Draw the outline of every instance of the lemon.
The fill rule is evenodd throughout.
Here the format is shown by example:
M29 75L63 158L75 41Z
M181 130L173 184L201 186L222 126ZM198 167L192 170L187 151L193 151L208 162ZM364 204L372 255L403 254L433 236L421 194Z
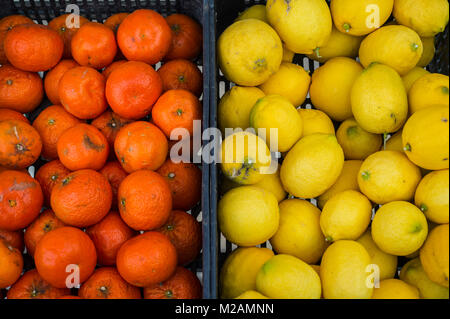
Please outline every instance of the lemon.
M404 149L409 159L417 165L428 170L440 170L449 168L449 106L431 106L417 112L411 116L405 125L402 136Z
M364 67L368 67L371 63L376 62L390 66L401 75L404 75L417 65L423 54L423 44L418 34L410 28L400 25L392 25L383 27L367 36L362 42L360 48L359 55L361 62Z
M371 258L373 264L379 266L380 276L380 280L390 279L394 278L397 272L398 257L384 252L378 248L372 238L371 229L365 232L363 236L362 236L356 241L365 247Z
M250 127L250 114L251 110L257 101L265 96L264 92L257 88L253 87L244 87L234 86L227 92L225 94L221 99L218 106L218 123L222 134L225 134L225 129L230 128L234 129L239 128L245 130Z
M426 175L420 183L416 191L415 200L415 204L422 210L429 220L439 224L449 224L449 169L446 170L436 171Z
M330 6L335 26L342 32L352 35L362 36L370 33L374 31L386 22L390 16L393 8L394 0L361 0L357 1L351 0L332 0ZM379 18L378 22L373 18Z
M271 146L275 146L274 142L277 142L278 151L285 152L292 148L292 147L302 136L303 128L302 119L295 108L289 100L279 95L267 95L256 103L250 114L250 125L257 130L260 136L260 129L265 129L265 139L268 145L270 145L272 151L276 150ZM273 141L272 138L273 129L276 129L278 134L278 141Z
M326 134L335 134L335 130L334 125L331 119L323 112L319 110L313 109L297 109L302 119L303 125L303 136L306 136L319 133Z
M362 128L371 133L380 134L396 132L403 126L407 118L408 112L408 101L406 92L401 78L395 70L388 66L381 64L373 63L357 78L351 92L351 100L352 110L355 118Z
M277 172L273 174L265 174L262 180L254 185L254 186L262 188L272 193L277 198L278 202L282 201L286 198L287 194L288 193L284 190L280 177L280 173L278 169Z
M218 221L220 229L226 238L231 242L242 247L249 247L258 245L263 243L270 239L277 231L279 224L279 213L278 202L273 194L261 188L252 186L243 186L231 190L219 201L218 208Z
M289 152L283 162L280 173L281 179L285 189L288 193L297 197L306 199L320 196L336 182L342 171L344 160L344 154L334 135L318 134L314 134L302 138Z
M330 36L332 28L332 20L329 8L325 0L296 0L284 1L268 0L266 4L268 20L278 33L289 49L296 53L308 54L312 53L315 49L326 44Z
M422 248L420 254L420 259L423 267L426 273L431 280L436 283L449 289L449 224L441 225L433 229L425 244Z
M396 20L401 24L409 27L415 30L421 37L430 37L444 31L445 28L449 20L449 4L447 0L395 0L393 13Z
M350 94L355 81L359 76L363 70L362 66L357 62L349 58L341 57L331 59L322 66L315 70L312 76L312 81L310 90L311 100L312 104L318 109L323 111L334 120L339 121L343 121L352 117L352 110Z
M288 254L296 257L309 264L318 262L326 248L326 244L325 239L321 231L319 222L320 216L320 210L308 201L296 199L284 200L279 206L280 212L280 225L278 231L270 241L271 245L277 253L284 254Z
M403 82L407 93L409 93L410 90L414 83L420 78L425 75L431 73L426 70L426 69L419 67L415 67L412 69L406 74L402 77Z
M449 77L441 74L434 73L432 74L427 74L421 77L416 81L414 83L409 92L408 98L409 96L410 110L411 114L413 114L419 110L435 105L444 105L449 106Z
M339 143L342 147L344 151L345 157L348 160L364 160L370 155L380 150L383 142L382 135L370 133L361 128L354 118L350 118L342 123L337 131L336 135Z
M407 201L411 200L414 196L415 191L422 177L419 168L408 160L405 154L395 151L381 151L369 156L362 165L358 177L358 183L361 190L372 202L379 204L385 204L394 201L399 201L403 200Z
M401 299L405 300L410 299L420 299L419 292L417 288L404 282L404 281L396 279L388 279L380 282L379 288L374 289L374 291L372 299Z
M404 152L403 147L402 136L403 130L401 130L394 134L387 140L385 149L383 150L391 151L395 151L403 153Z
M299 106L303 104L305 100L309 90L311 79L308 73L300 66L292 63L283 62L280 67L279 71L273 75L264 83L259 88L267 95L281 95L287 99L295 106Z
M254 299L270 299L265 296L261 294L260 293L253 290L245 292L244 293L234 299L245 299L249 300Z
M428 232L428 225L425 217L421 211L415 206L408 202L396 201L382 206L375 215L372 225L372 237L374 241L380 249L389 254L399 256L405 256L413 253L421 247L427 238Z
M227 137L222 143L221 162L221 167L223 172L228 178L237 183L244 185L251 185L260 182L269 171L270 169L271 157L270 152L264 140L254 134L246 132L239 132Z
M273 74L278 71L282 60L283 52L282 44L280 39L276 32L267 24L257 19L247 19L236 22L227 28L219 38L218 43L218 59L220 68L228 80L242 86L257 86L263 83Z
M345 57L354 58L358 56L359 52L359 48L363 37L358 37L350 35L346 33L342 33L333 26L331 34L329 39L327 43L321 47L314 51L314 53L308 55L309 58L317 61L321 63L325 63L327 61L332 58L339 57Z
M421 298L426 299L449 299L449 289L438 284L430 280L424 270L419 258L411 260L401 268L400 279L409 284L416 287L419 291Z
M239 21L249 19L257 19L262 21L266 23L269 23L267 18L266 11L266 7L263 5L255 5L249 8L248 8L240 14L236 21Z
M335 195L341 192L348 190L352 190L359 191L358 178L359 171L361 166L363 162L358 160L352 160L346 161L344 163L343 169L338 179L334 185L330 188L322 195L318 199L318 207L323 208L328 200Z
M256 278L257 274L264 263L274 256L274 254L270 249L253 247L251 248L238 248L229 255L221 269L219 287L220 285L220 297L223 299L227 299L236 298L247 291L256 290Z
M316 272L320 277L320 265L310 265Z
M354 241L342 240L334 243L325 251L320 268L320 277L322 281L323 295L325 299L369 299L372 297L373 289L369 284L369 279L370 273L368 269L372 262L368 253L362 245Z
M423 46L423 53L421 58L417 64L417 66L422 67L426 67L433 59L435 55L436 50L435 45L435 38L433 37L427 37L425 38L421 38Z
M319 299L321 296L321 282L319 276L312 267L299 259L292 256L282 254L273 257L264 264L257 275L256 281L257 291L270 298L275 299Z

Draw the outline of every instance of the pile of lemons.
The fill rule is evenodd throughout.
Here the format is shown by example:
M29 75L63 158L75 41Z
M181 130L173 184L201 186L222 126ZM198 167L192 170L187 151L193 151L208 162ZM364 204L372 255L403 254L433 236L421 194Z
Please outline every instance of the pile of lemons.
M246 10L218 39L218 57L220 68L227 79L236 85L221 98L218 110L219 125L225 137L221 153L222 182L218 213L219 227L226 239L239 247L226 260L220 275L220 294L222 298L328 298L382 298L386 299L449 298L449 79L446 75L429 73L425 68L435 56L435 35L444 31L449 19L448 0L331 0L330 5L324 0L268 0L266 5L256 5ZM299 65L292 63L295 54L302 54L322 64L312 75ZM399 271L399 257L411 259ZM272 156L273 145L283 158L279 161ZM301 108L309 96L313 108ZM257 247L269 240L271 249ZM276 128L278 135L268 134Z

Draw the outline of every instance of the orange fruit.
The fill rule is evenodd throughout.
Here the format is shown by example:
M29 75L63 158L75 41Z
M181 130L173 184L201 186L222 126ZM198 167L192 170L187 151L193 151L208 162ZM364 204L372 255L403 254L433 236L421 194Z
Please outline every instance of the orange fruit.
M71 43L71 49L74 60L81 64L79 65L92 67L96 69L101 69L109 65L113 62L117 52L117 45L114 33L111 29L100 23L94 22L90 22L83 25L73 37Z
M33 72L46 71L52 68L61 60L64 49L64 43L58 33L46 26L36 24L26 24L18 25L8 32L4 41L4 48L7 59L12 65L22 70Z
M43 204L43 196L41 188L38 182L29 175L19 171L8 170L0 173L0 198L2 199L0 203L0 229L12 231L16 231L26 227L38 216Z
M0 108L0 123L1 121L10 120L14 120L23 121L28 124L30 124L29 120L21 113L10 109L4 108Z
M4 65L8 62L4 50L4 40L6 36L7 32L8 32L17 25L26 24L30 24L34 23L31 19L25 16L21 15L11 15L0 19L0 64Z
M172 277L164 282L157 284L144 288L144 298L147 299L202 299L202 286L197 276L190 271L182 267L177 267L176 271Z
M118 251L123 243L135 236L137 233L126 225L121 218L118 212L112 211L101 221L93 226L89 227L86 232L92 240L97 250L98 264L105 266L112 266L116 264L116 259Z
M42 80L37 73L23 71L10 65L5 65L0 67L0 108L6 108L23 113L27 113L33 111L42 101L44 93Z
M24 235L22 230L16 231L14 231L0 230L0 240L5 240L8 244L17 249L21 252L23 252L24 248Z
M129 283L138 287L145 287L163 282L171 277L175 272L177 265L177 257L176 250L167 237L157 232L148 232L131 239L124 243L120 249L117 256L117 268L121 276Z
M139 231L146 230L154 230L164 225L167 221L170 215L172 208L172 203L171 192L168 184L161 175L149 170L140 170L131 174L124 179L119 188L118 194L119 208L120 214L125 223L132 228Z
M126 178L128 174L116 160L109 162L99 171L109 182L111 186L113 195L113 200L112 207L117 209L117 200L118 190L121 183Z
M27 252L30 256L34 256L35 251L37 245L42 238L49 232L55 229L60 228L66 226L63 222L58 219L52 210L48 209L41 213L26 229L24 237L26 248L27 246Z
M177 250L178 258L179 265L186 265L194 261L200 253L202 246L202 231L201 224L191 215L182 211L173 211L165 225L158 230L160 232L167 236Z
M62 77L60 81L58 90L61 103L68 112L80 119L94 119L103 113L107 108L105 93L105 79L103 75L92 68L88 67L76 67L67 71Z
M81 121L68 112L62 107L58 105L54 105L48 107L42 111L34 121L33 126L39 134L41 138L43 146L42 149L42 157L48 160L52 160L58 158L57 145L58 141L65 131L81 123Z
M48 207L50 204L50 199L51 193L55 185L61 182L65 177L72 172L64 166L59 160L55 160L45 164L39 168L35 175L36 180L38 181L41 186L43 192L44 198L44 204Z
M107 81L108 77L109 79L110 74L120 66L128 62L127 60L120 60L116 61L111 64L102 71L102 73Z
M131 61L141 61L153 65L162 60L170 50L172 42L172 33L170 28L164 17L155 11L147 9L141 9L135 11L127 16L120 25L117 32L117 41L120 48L125 57Z
M104 25L111 29L116 34L119 27L122 22L129 14L130 13L118 13L111 16L105 20Z
M161 96L153 108L152 113L152 118L155 124L165 133L167 137L170 137L173 130L182 128L187 130L192 137L193 135L193 120L202 120L202 107L200 102L197 97L190 92L185 90L169 90Z
M16 282L19 278L22 272L23 268L23 258L21 252L17 249L4 240L0 240L0 289L8 287Z
M175 163L168 159L157 171L160 175L164 177L169 184L172 193L173 203L173 208L187 211L193 208L201 199L202 173L200 169L195 165L191 163Z
M153 106L162 93L162 82L160 77L156 71L149 65L142 62L131 61L123 64L118 67L110 74L106 83L106 98L113 111L124 118L137 120L141 119L150 114Z
M165 63L158 71L158 73L161 77L163 84L163 88L164 92L170 90L181 89L189 91L198 97L200 97L202 93L203 89L203 76L201 72L197 66L193 63L187 60L178 59Z
M172 44L169 53L165 56L165 60L182 59L192 60L197 58L201 53L203 45L203 33L201 25L188 16L181 14L174 14L167 17L166 19L172 31Z
M93 170L86 169L77 171L70 174L53 188L51 195L51 206L56 215L61 221L70 226L83 227L91 226L101 221L108 213L111 207L112 197L112 192L111 187L107 179L101 174Z
M78 267L79 283L85 282L94 271L97 259L95 247L88 235L79 229L71 227L61 227L50 232L41 239L37 245L34 257L37 270L44 280L48 282L53 286L57 288L66 288L68 283L76 283L71 280L70 275L72 274L76 277L75 271L70 272L69 266Z
M92 275L81 287L78 294L83 299L140 299L142 298L140 289L131 285L122 278L116 268L110 267L98 268Z
M79 64L73 60L61 60L58 64L47 73L44 79L44 84L45 92L48 98L53 104L58 105L62 103L59 96L59 84L62 77L67 71L75 67L79 67Z
M93 120L91 124L101 131L108 141L111 148L114 148L114 142L119 131L125 126L133 122L132 120L128 120L109 110L105 112L94 120Z
M64 131L57 143L57 152L61 162L69 169L73 171L83 169L87 169L100 170L105 164L109 155L109 145L106 138L97 128L92 125L82 123L74 126Z
M56 299L83 299L77 296L67 295L66 295L64 296L63 296L59 298Z
M62 296L69 294L70 290L66 288L56 288L52 286L46 281L41 277L36 269L32 269L32 270L25 272L21 278L10 288L7 294L7 299L58 299Z
M162 166L166 159L168 152L168 143L167 139L161 130L153 124L147 122L139 121L130 124L122 128L117 135L114 145L116 155L123 168L129 173L143 169L155 170Z

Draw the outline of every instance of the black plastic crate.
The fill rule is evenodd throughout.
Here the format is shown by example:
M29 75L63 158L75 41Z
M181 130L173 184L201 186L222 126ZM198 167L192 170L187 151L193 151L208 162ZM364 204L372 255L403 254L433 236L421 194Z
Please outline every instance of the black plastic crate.
M234 84L227 80L220 71L216 57L216 48L215 44L222 33L226 28L232 24L239 14L247 8L257 4L265 4L266 0L214 0L214 8L211 9L210 18L210 24L215 33L211 35L211 53L211 84L210 125L218 128L217 111L218 103L223 94L229 90ZM219 166L211 166L210 177L210 208L211 228L211 256L212 260L211 269L211 289L213 298L219 298L219 279L220 269L228 256L237 246L227 241L220 232L217 221L217 205L220 198L220 188L221 172ZM436 37L436 54L434 59L428 67L428 71L436 73L449 74L449 43L448 26L445 31ZM319 62L310 59L306 56L297 54L292 62L302 66L311 73L321 65ZM307 98L301 108L313 108L308 94ZM403 265L407 259L399 259L399 265ZM270 243L265 243L260 247L267 247ZM335 122L336 129L340 123ZM310 201L315 204L317 203L314 199Z
M138 9L152 9L165 16L175 13L187 14L205 26L209 24L209 8L207 0L9 0L1 2L0 11L0 18L15 14L25 15L40 24L46 25L51 19L66 13L74 13L66 9L68 5L77 5L80 11L80 15L85 17L92 21L102 22L113 14L124 12L131 12ZM202 279L203 287L203 297L207 299L211 298L211 291L210 282L211 276L210 245L209 192L209 166L202 165L202 202L190 212L196 217L201 218L203 230L203 248L201 256L188 267ZM207 58L211 55L209 51L211 46L209 39L209 27L204 27L203 54L196 62L202 69L204 80L204 91L202 99L203 105L203 128L209 127L209 109L210 101L209 94L210 64ZM25 115L32 123L42 110L51 105L50 101L46 97L41 105L34 111ZM46 162L40 159L28 170L33 176L36 170ZM25 270L33 268L33 259L25 254Z

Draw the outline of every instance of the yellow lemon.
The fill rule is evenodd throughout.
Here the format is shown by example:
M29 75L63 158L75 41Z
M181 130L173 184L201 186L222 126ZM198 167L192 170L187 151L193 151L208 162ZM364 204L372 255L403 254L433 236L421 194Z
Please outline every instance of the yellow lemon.
M444 287L449 288L449 225L445 224L437 227L432 231L425 244L422 248L420 254L420 259L423 267L426 273L431 280Z
M319 133L326 134L335 134L335 130L334 125L331 119L323 112L319 110L313 109L297 109L302 119L303 125L303 136L306 136Z
M426 70L426 69L419 67L415 67L412 69L406 74L402 77L403 82L407 93L409 93L410 90L414 83L420 78L425 75L431 73Z
M409 284L415 287L419 290L420 297L424 299L449 299L449 288L444 287L430 280L425 272L421 263L420 258L417 258L412 260L405 264L401 270L400 279Z
M376 62L390 66L401 75L407 74L411 69L415 67L421 58L423 53L423 44L418 34L410 28L399 25L392 25L383 27L367 36L362 42L360 48L359 55L361 62L364 67L368 67L371 63Z
M394 201L411 200L414 196L415 191L422 177L418 167L409 161L405 154L394 151L381 151L369 156L362 165L358 177L358 181L360 189L372 202L379 204L385 204Z
M344 151L345 157L348 160L364 160L370 155L380 150L383 142L382 136L378 134L370 133L363 129L354 118L350 118L342 123L337 131L336 135L339 143L342 147Z
M223 299L228 299L235 298L248 291L256 289L256 278L257 274L264 263L274 256L274 254L270 249L253 247L251 248L239 248L232 252L227 258L221 269L219 282L220 292L220 297Z
M278 133L278 139L277 144L279 152L286 152L301 138L303 130L302 120L295 107L291 104L289 100L279 95L267 95L256 103L250 114L250 125L257 130L259 135L261 129L265 129L266 144L271 146L271 151L275 150L272 138L273 129L276 129Z
M421 247L427 238L428 232L428 226L426 218L420 210L409 202L397 201L382 206L375 215L372 225L372 238L380 249L389 254L400 256L405 256L413 253Z
M296 257L309 264L318 262L326 248L326 244L325 239L321 231L319 222L320 216L320 210L309 202L304 200L293 199L283 201L279 206L280 212L280 225L278 231L270 241L275 251L281 254L288 254Z
M263 83L273 74L278 71L282 60L283 52L282 44L280 39L276 32L267 24L257 19L247 19L236 22L227 28L218 39L218 59L220 67L226 78L235 83L242 86L257 86Z
M270 239L277 231L279 224L279 213L278 202L273 194L261 188L252 186L243 186L231 190L218 202L218 221L220 229L226 238L231 242L242 247L249 247L258 245L263 243Z
M342 171L344 160L344 154L334 135L318 134L314 134L302 138L289 152L283 162L280 173L281 179L285 189L288 193L297 197L306 199L315 198L321 195L336 182Z
M281 65L279 70L260 86L260 89L267 95L280 95L286 98L296 107L302 105L306 98L310 86L311 78L308 73L301 66L291 63L284 62Z
M295 56L295 53L287 48L285 44L283 44L283 56L282 61L285 62L291 63L293 60Z
M313 268L301 260L292 256L282 254L273 257L264 264L258 273L256 280L257 291L270 298L275 299L319 299L321 296L321 282L319 277Z
M320 265L310 265L316 272L320 277Z
M360 0L356 1L352 0L332 0L330 6L335 26L342 32L352 35L360 36L368 34L374 31L386 22L391 15L394 3L394 0Z
M354 58L358 56L359 52L359 48L363 37L358 37L343 33L338 30L333 26L331 34L329 39L327 43L321 47L314 51L314 53L308 55L309 58L321 62L319 63L324 63L332 58L339 57L345 57Z
M254 185L255 186L262 188L272 193L277 198L278 202L282 201L286 198L287 194L288 193L284 190L280 177L280 173L278 169L277 172L273 174L265 174L262 180Z
M385 146L384 150L391 151L395 151L403 153L404 152L403 147L402 136L403 130L400 130L389 138L386 143L386 148Z
M271 156L270 152L264 140L263 140L254 134L246 132L239 132L227 137L222 143L221 162L221 167L224 174L233 181L242 185L251 185L260 182L264 177L264 175L270 172Z
M449 224L449 169L432 172L425 176L417 188L415 196L415 204L422 210L429 220L439 224Z
M410 90L408 95L409 99L410 109L411 115L418 111L424 108L435 105L442 105L449 106L449 77L441 74L434 73L432 74L427 74L421 77L416 81L414 83Z
M420 299L419 290L415 287L404 282L404 281L396 279L388 279L380 282L379 288L374 289L374 291L372 299L401 299L405 300L410 299Z
M393 13L396 20L401 24L409 27L415 30L421 37L430 37L444 31L445 28L449 20L449 4L447 0L395 0Z
M335 195L341 192L348 190L352 190L359 191L358 178L359 171L361 166L363 162L358 160L352 160L346 161L344 163L343 169L338 179L334 185L330 188L322 195L318 199L318 207L323 208L328 200Z
M408 112L408 101L406 92L401 78L395 70L388 66L381 64L373 63L357 78L351 92L351 100L352 110L355 118L362 128L371 133L380 134L396 132L403 126L407 118Z
M417 165L428 170L440 170L449 168L449 106L432 106L421 110L412 115L404 127L402 136L404 149L409 159Z
M252 290L250 291L244 292L244 293L234 299L245 299L249 300L256 299L270 299L265 296L261 294L258 292Z
M225 94L221 99L218 106L218 123L223 135L225 133L225 129L230 128L234 129L239 128L245 130L250 127L250 112L257 101L265 96L264 92L257 88L253 87L244 87L234 86L227 92Z
M320 216L320 226L327 242L331 243L332 242L345 239L348 240L356 240L366 231L371 221L372 213L372 205L368 198L355 190L348 190L334 196L326 203Z
M249 19L257 19L262 21L266 23L268 23L268 21L266 13L266 9L265 5L255 5L249 8L248 8L240 14L236 21L239 21Z
M332 20L329 8L325 0L296 0L284 1L268 0L266 4L268 20L278 33L289 49L296 53L308 54L312 53L315 49L324 45L328 41L332 28Z
M425 38L421 38L423 46L423 53L421 58L417 64L417 66L422 67L426 67L433 59L435 55L436 50L435 45L435 38L433 37L427 37Z
M311 100L312 104L318 109L323 111L334 120L339 121L343 121L352 117L352 110L350 94L355 81L359 76L363 70L362 66L357 62L349 58L341 57L331 59L322 66L315 70L312 76L312 81L310 90Z
M368 279L370 275L369 268L372 262L368 253L362 245L354 241L342 240L334 243L326 250L323 256L320 268L320 277L322 281L323 291L323 295L325 299L369 299L372 297L373 289L368 283L370 283Z
M378 248L372 238L371 231L370 229L365 232L363 236L362 236L356 241L365 247L371 258L373 264L379 266L380 276L380 280L390 279L394 278L397 272L398 257L384 252Z

